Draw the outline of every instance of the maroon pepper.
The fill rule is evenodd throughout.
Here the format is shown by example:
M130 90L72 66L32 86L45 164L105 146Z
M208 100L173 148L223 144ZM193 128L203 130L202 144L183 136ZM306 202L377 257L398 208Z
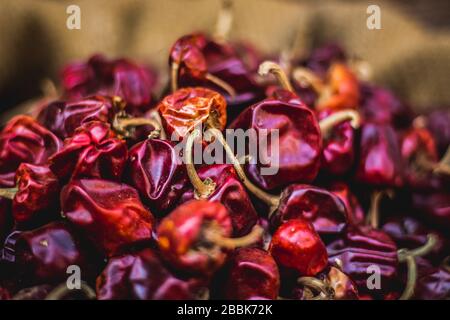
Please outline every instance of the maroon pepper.
M127 147L123 140L116 138L115 134L111 131L110 126L106 123L96 121L92 121L84 124L75 131L74 135L64 141L64 147L57 153L52 156L49 160L51 170L59 179L64 180L73 178L88 177L103 178L115 180L119 180L125 167L127 156Z
M11 119L0 133L0 185L4 187L14 187L14 182L15 172L19 165L24 162L37 165L45 164L49 157L60 149L62 145L61 141L52 133L42 126L31 117L23 115L19 115Z
M342 182L332 182L327 188L330 192L339 197L346 207L347 215L350 224L357 225L363 223L365 217L364 212L359 202L357 197L352 193L349 187L346 183Z
M110 259L106 267L97 279L97 299L102 300L115 300L122 299L145 300L170 300L193 299L199 298L206 293L206 289L202 280L195 278L189 278L185 279L178 276L173 273L163 264L158 256L150 249L144 249L137 252L116 256Z
M277 264L270 254L266 251L258 248L243 248L235 250L229 261L227 276L224 281L225 299L236 300L265 299L277 299L280 285L280 277Z
M73 180L61 190L61 202L62 214L74 225L86 235L98 249L107 256L111 256L124 247L139 242L150 240L152 236L153 218L151 212L145 208L140 200L138 192L133 188L125 184L97 179Z

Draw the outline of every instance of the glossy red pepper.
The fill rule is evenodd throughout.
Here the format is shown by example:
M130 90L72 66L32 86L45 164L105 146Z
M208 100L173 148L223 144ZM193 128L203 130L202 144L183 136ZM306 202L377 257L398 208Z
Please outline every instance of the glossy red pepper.
M11 119L0 133L0 186L5 187L13 187L15 183L14 179L16 170L20 164L24 162L37 165L45 164L50 156L59 150L62 145L61 141L52 133L37 122L31 117L23 115L19 115Z
M280 199L280 204L275 212L271 216L271 221L272 227L276 228L283 223L291 219L301 219L309 221L313 225L315 230L321 237L334 236L342 232L347 225L348 221L348 214L345 206L341 199L327 190L309 185L298 185L288 186L282 193Z
M90 251L85 241L78 236L76 230L65 222L54 222L30 231L16 232L9 237L9 241L5 245L3 259L9 262L10 272L21 282L13 284L15 287L22 288L32 285L41 284L56 284L66 281L68 276L67 272L67 268L72 265L76 265L80 268L82 279L86 281L92 280L98 270L100 259L95 257L95 252Z
M86 96L94 94L98 94L122 97L127 103L127 111L131 113L143 113L152 105L152 90L154 89L157 79L157 75L153 70L146 66L139 65L131 61L122 58L114 60L109 60L100 55L94 55L85 62L68 64L63 70L61 76L64 93L70 100L78 100Z
M155 215L163 215L174 207L189 188L188 183L188 178L185 167L182 163L180 156L175 148L175 143L166 140L154 139L148 139L135 145L130 149L125 177L127 182L138 190L142 199L150 208L154 210Z
M342 238L335 241L327 246L330 263L336 264L342 266L342 270L354 280L358 287L358 291L363 295L368 295L374 298L382 299L388 294L395 290L394 284L398 275L398 264L397 247L394 241L384 232L367 226L360 226L358 227L350 227L347 232L343 234ZM379 270L380 284L379 288L373 288L369 289L367 282L370 276L374 274L374 269L367 269L372 266Z
M361 132L360 153L356 175L356 179L360 182L371 185L382 186L401 186L403 182L403 167L400 148L397 136L393 128L388 124L365 123L362 127Z
M166 133L170 136L172 136L171 140L175 140L186 137L195 127L207 122L215 128L222 130L224 129L227 121L226 102L223 96L216 92L209 89L198 87L193 88L186 88L180 89L172 94L165 97L157 107L161 115Z
M97 179L73 180L61 190L61 202L62 214L74 225L85 234L99 250L107 256L111 256L124 247L139 242L150 240L152 236L153 220L151 212L143 206L138 193L135 189L125 184Z
M49 160L51 170L59 179L64 180L75 178L86 177L102 178L116 180L120 179L124 170L128 154L127 147L124 141L117 138L110 128L109 124L97 121L93 121L84 124L75 131L74 135L64 141L64 147L57 153L52 156Z
M135 300L169 300L192 299L198 298L205 293L206 289L203 279L191 278L186 279L179 277L173 273L161 262L159 257L150 249L144 249L137 252L117 256L110 259L106 267L97 279L97 299L102 300L132 299Z
M207 165L200 167L197 171L199 178L203 181L210 180L214 185L214 189L210 194L200 195L200 197L212 201L216 201L222 203L228 211L231 220L233 231L233 236L242 236L248 233L254 227L258 220L258 215L245 188L240 181L232 165L222 164L216 165ZM182 196L182 203L192 199L198 194L198 190L190 190Z
M312 225L308 221L300 219L292 219L281 225L274 233L269 247L269 251L279 266L294 269L301 275L306 276L313 276L323 270L328 264L328 258L325 246Z
M241 248L236 250L230 257L226 279L224 280L225 292L224 299L237 300L264 299L277 299L280 285L280 277L277 264L270 254L266 251L258 248Z

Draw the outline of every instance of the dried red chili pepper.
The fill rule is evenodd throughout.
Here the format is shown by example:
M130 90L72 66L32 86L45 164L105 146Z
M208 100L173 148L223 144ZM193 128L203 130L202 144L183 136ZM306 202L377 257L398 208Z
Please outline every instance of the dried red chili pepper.
M164 259L181 271L188 273L210 275L224 264L227 254L227 250L232 249L238 246L245 246L255 242L260 238L261 232L260 227L256 226L253 228L252 232L241 238L229 238L232 232L231 220L227 210L221 203L202 200L192 200L179 206L167 216L161 220L160 224L157 229L157 237L158 245Z
M397 136L393 128L388 124L365 123L361 129L360 153L356 175L356 179L360 182L371 185L382 186L401 186L403 182L403 167L399 144Z
M206 123L211 126L220 130L225 128L227 118L226 109L226 102L223 96L216 92L205 88L195 87L197 88L184 88L176 91L172 94L165 97L157 106L162 118L166 133L174 140L186 137L195 127Z
M20 279L20 283L13 284L22 288L30 285L43 284L56 284L67 280L67 268L72 265L76 265L80 268L82 279L91 280L95 277L101 259L96 258L95 252L89 251L87 245L77 234L74 228L64 222L54 222L30 231L16 232L9 237L9 241L5 245L5 251L3 255L3 260L9 262L9 269L16 279Z
M109 181L97 179L82 179L78 180L73 180L62 189L61 194L61 206L63 215L74 225L84 233L92 242L97 247L107 256L111 256L123 247L137 242L150 240L152 236L152 232L153 218L151 212L145 208L139 198L138 192L133 188L125 184Z
M342 182L334 182L330 184L332 185L327 186L327 190L328 190L339 198L344 204L346 208L349 223L355 225L363 223L364 219L364 212L357 198L351 191L349 187L346 183Z
M23 115L19 115L11 119L0 133L0 185L4 187L13 187L15 183L14 179L16 170L22 162L38 165L46 163L48 158L60 149L62 145L61 141L52 133L38 123L31 117Z
M236 300L265 299L277 299L280 285L280 277L277 264L270 254L266 251L258 248L241 248L236 250L230 257L229 261L226 279L224 279L225 293L224 295L225 299Z
M127 104L127 111L133 114L140 114L148 110L152 103L152 90L154 89L157 79L156 73L150 67L138 65L131 61L122 58L114 60L107 60L103 55L94 55L85 62L68 64L63 70L61 75L64 92L67 97L72 100L78 100L88 95L97 94L113 96L118 96L124 99Z
M301 219L293 219L285 222L277 229L273 235L269 248L270 253L279 265L288 268L295 269L301 276L313 276L323 270L328 264L327 252L325 246L312 225L308 221Z
M446 189L448 184L439 183L437 187L430 188L428 191L412 192L411 197L411 206L417 216L445 232L447 232L450 227L450 194Z
M16 171L16 187L9 189L0 189L0 196L12 199L12 214L17 224L39 220L43 223L55 218L55 214L58 203L59 184L56 177L47 166L22 163Z
M167 213L167 211L172 209L188 189L188 178L185 167L182 163L180 157L175 148L175 144L167 140L153 139L147 139L147 140L136 144L130 149L125 177L128 183L137 189L145 203L155 210L154 213L159 215Z
M64 141L64 147L57 153L52 156L49 160L51 170L59 179L64 180L75 178L86 177L103 178L117 180L121 178L127 158L128 151L124 141L117 138L110 128L109 124L97 121L93 121L84 124L75 131L74 135Z
M321 77L325 77L331 66L335 63L345 63L347 59L346 55L344 51L338 44L334 43L329 43L313 50L307 59L305 63L307 68L311 70L317 74Z
M426 274L419 278L418 278L416 286L414 292L414 299L427 300L448 300L450 297L450 270L448 265L437 268L433 268Z
M423 126L427 128L431 133L436 143L437 148L439 157L443 157L446 152L450 146L450 113L447 108L440 108L433 111L429 114L425 116L420 116L420 121L423 122Z
M146 300L168 300L191 299L199 298L204 295L206 290L204 281L196 278L182 278L173 273L161 262L159 257L150 249L144 249L137 252L129 253L111 258L104 270L97 279L97 299L102 300L131 299Z

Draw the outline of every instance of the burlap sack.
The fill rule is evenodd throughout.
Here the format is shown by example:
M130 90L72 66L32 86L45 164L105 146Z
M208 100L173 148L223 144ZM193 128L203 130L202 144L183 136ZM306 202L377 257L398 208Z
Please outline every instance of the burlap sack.
M31 0L2 0L0 6L0 100L7 96L15 102L28 98L31 93L38 93L41 80L46 77L57 79L57 73L63 64L74 59L84 59L93 53L100 52L112 57L122 55L149 62L157 66L165 75L168 50L175 39L183 34L200 30L213 32L221 0L140 0L122 1L100 0L41 1ZM311 47L327 41L334 41L342 44L350 54L366 59L372 66L374 81L392 88L403 98L419 109L437 105L450 105L450 92L448 85L450 70L450 34L443 32L432 32L385 1L376 3L381 7L382 30L369 30L366 26L368 2L314 1L234 0L234 20L230 38L249 40L265 52L276 54L295 40L297 53L307 52ZM67 30L66 25L66 7L72 3L81 7L81 30ZM1 107L6 108L8 104L3 103Z

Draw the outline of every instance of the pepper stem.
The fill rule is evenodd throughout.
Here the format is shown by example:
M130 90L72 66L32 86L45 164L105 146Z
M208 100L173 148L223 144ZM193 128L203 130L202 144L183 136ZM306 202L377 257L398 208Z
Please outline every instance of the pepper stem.
M161 124L152 119L140 117L133 118L133 117L128 118L126 117L116 116L114 120L113 125L114 130L125 137L129 137L130 135L128 128L132 128L141 126L150 125L155 129L149 133L149 138L155 138L160 137L162 130Z
M301 277L297 279L297 283L304 287L305 290L308 289L308 300L329 300L333 299L334 295L334 290L328 285L324 282L316 278L312 277ZM312 292L316 292L319 294L312 297Z
M219 41L226 41L230 32L232 26L233 20L232 1L228 0L222 0L222 4L216 23L214 38Z
M379 227L379 209L382 198L386 195L390 198L392 199L394 195L394 194L393 190L387 189L389 190L376 191L372 193L371 198L371 203L368 215L366 218L366 223L376 229L377 228Z
M231 97L235 97L236 96L236 92L234 88L229 84L223 80L217 77L212 74L208 73L207 72L205 76L206 80L207 80L218 86L227 92Z
M399 300L407 300L413 297L418 275L417 268L416 257L423 256L429 253L433 249L437 242L437 237L433 234L429 234L427 242L422 246L418 248L410 250L408 249L400 249L397 253L399 262L406 262L408 271L407 282L404 290L402 294L399 298Z
M320 95L324 92L327 86L325 84L318 76L311 71L306 68L300 67L299 67L294 70L292 75L293 77L297 82L303 86L308 86L312 87L314 91Z
M261 63L259 67L258 72L261 76L265 76L269 74L270 73L274 75L283 88L291 92L295 92L291 84L288 77L281 67L276 63L271 61L266 61L262 63Z
M178 88L178 82L179 64L176 62L172 62L171 65L171 89L172 93L176 91Z
M196 197L202 199L206 199L214 192L216 185L210 178L206 179L202 181L197 172L194 165L193 160L193 149L195 141L200 135L200 129L194 129L190 135L187 138L185 149L185 161L187 173L191 183L194 188Z
M61 300L67 295L74 292L78 291L78 290L82 292L87 298L91 300L96 298L96 294L94 290L83 281L81 283L80 289L70 289L68 288L66 283L64 283L60 285L54 289L46 296L45 300Z
M359 128L361 121L359 113L354 110L348 109L333 113L327 117L319 121L319 125L323 136L329 136L336 125L340 124L342 122L351 120L350 121L351 126L355 129Z
M205 232L204 236L208 241L218 245L223 248L228 249L234 249L238 247L244 247L253 244L261 239L263 234L264 230L261 226L255 225L252 229L247 235L237 238L231 238L225 237L218 232L217 233L218 228L213 227L209 228L206 228L204 232Z
M211 135L219 141L223 146L227 156L232 162L234 168L237 174L241 181L244 185L252 194L265 203L270 207L270 212L272 212L278 207L280 200L280 196L275 196L264 191L252 183L247 177L244 171L241 166L239 161L236 157L226 141L222 133L217 129L211 128L206 131L205 136Z
M0 189L0 197L6 198L11 200L14 199L15 196L18 191L18 188L16 187L12 187L14 188L4 188Z
M446 151L446 152L442 158L435 167L433 171L435 173L445 175L450 175L450 145Z

